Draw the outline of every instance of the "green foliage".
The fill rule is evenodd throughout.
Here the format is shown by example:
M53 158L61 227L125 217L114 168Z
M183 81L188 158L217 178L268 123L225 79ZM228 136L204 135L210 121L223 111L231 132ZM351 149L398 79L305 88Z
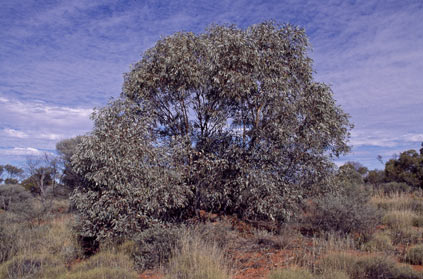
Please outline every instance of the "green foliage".
M17 184L19 180L17 179L21 178L24 172L24 170L18 167L8 164L5 165L1 167L5 170L7 174L7 177L5 181L5 184Z
M311 60L307 55L309 43L303 29L289 25L278 25L271 22L264 22L243 30L232 26L212 26L204 34L178 33L161 40L151 49L145 52L142 60L126 75L123 95L142 105L150 106L154 121L153 128L161 141L169 145L182 144L185 151L179 159L185 167L185 180L194 187L194 206L208 211L236 214L243 218L254 219L286 220L297 211L296 205L314 185L322 185L332 166L327 156L336 156L349 150L345 142L350 126L347 115L335 104L330 87L313 81Z
M72 197L80 216L82 234L99 238L120 237L145 229L155 223L174 221L187 218L200 210L216 213L234 214L244 219L262 219L283 222L297 213L299 203L306 197L329 187L328 181L334 167L330 159L350 150L346 143L351 125L346 114L336 105L330 87L313 80L311 59L306 55L310 45L303 29L289 25L278 25L272 22L264 22L242 30L232 26L212 26L204 34L178 33L158 41L154 47L146 51L143 57L125 77L122 99L114 102L93 115L95 126L91 134L82 138L72 159L73 170L86 180Z
M422 265L423 263L423 245L417 245L410 248L409 248L406 254L406 261L412 264L417 265Z
M92 133L88 136L83 138L78 150L72 157L75 171L79 174L84 176L88 183L80 186L74 193L71 198L79 215L79 231L83 237L94 237L100 239L121 239L135 232L141 231L155 224L162 222L172 222L180 216L180 210L187 206L190 190L181 180L179 173L165 151L153 145L153 138L149 126L151 122L149 118L151 114L136 104L129 101L118 100L93 115L95 127Z
M279 269L274 271L273 271L266 277L269 279L313 279L313 277L311 273L306 270L300 269Z
M368 170L363 166L359 163L355 162L347 162L339 168L337 175L340 184L359 185L363 185L364 181L363 177L367 174Z
M409 150L401 153L398 158L389 160L385 166L385 173L386 177L389 181L400 182L404 182L414 187L423 188L423 147L420 151L420 154L413 150Z
M50 168L44 167L40 167L36 169L35 169L33 174L29 177L22 181L21 185L27 190L35 194L41 194L41 188L45 186L46 187L52 185L53 183L52 172L54 171ZM40 188L40 184L42 184L42 185Z
M306 225L310 225L312 230L317 231L328 231L346 233L358 233L364 236L368 236L375 228L381 218L381 214L377 208L368 202L369 200L369 194L361 187L356 186L347 188L340 192L334 193L329 193L315 199L314 201L308 209L309 213L302 222Z
M367 175L364 180L367 183L377 186L385 182L386 179L384 170L371 170L369 171L368 171Z
M62 174L61 181L67 188L73 189L79 186L84 184L84 177L76 173L72 168L72 164L71 157L76 153L78 144L82 142L83 136L78 136L73 138L67 139L60 141L56 144L56 149L62 162L64 168Z

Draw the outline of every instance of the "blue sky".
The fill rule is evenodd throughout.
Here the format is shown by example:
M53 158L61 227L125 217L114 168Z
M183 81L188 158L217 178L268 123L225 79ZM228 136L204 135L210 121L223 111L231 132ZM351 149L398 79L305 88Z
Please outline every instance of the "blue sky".
M44 152L54 152L56 141L88 132L92 126L89 116L93 108L104 106L110 98L119 96L123 80L123 73L130 71L130 65L140 60L142 53L162 37L178 31L191 31L199 33L212 23L233 23L243 28L270 19L283 23L288 22L305 28L313 47L309 55L314 59L315 79L331 85L337 101L351 116L351 121L355 124L350 143L354 146L351 154L338 160L338 164L348 160L358 161L370 168L383 168L376 158L380 154L385 160L408 149L419 149L423 134L423 0L379 1L368 0L360 1L283 1L232 0L228 1L115 1L77 0L60 1L0 0L0 164L22 164L28 156L38 155Z

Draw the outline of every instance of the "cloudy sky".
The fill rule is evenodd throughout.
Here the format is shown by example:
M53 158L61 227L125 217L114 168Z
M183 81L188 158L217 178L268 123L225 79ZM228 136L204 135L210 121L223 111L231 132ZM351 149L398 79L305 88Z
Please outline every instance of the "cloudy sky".
M316 80L331 85L337 101L350 116L355 125L350 142L353 146L352 154L340 159L338 163L350 160L358 161L371 168L383 168L376 158L380 154L385 160L404 150L420 148L423 135L423 0L348 1L292 0L269 1L247 0L209 1L197 0L158 1L76 0L58 1L0 0L0 163L22 164L28 156L54 151L57 141L88 132L93 127L89 117L93 108L104 106L110 98L119 96L123 80L122 75L130 70L130 65L138 61L145 50L153 46L158 39L178 31L191 31L199 33L212 23L224 24L231 23L243 28L270 19L283 23L288 22L305 28L313 47L309 55L313 58Z

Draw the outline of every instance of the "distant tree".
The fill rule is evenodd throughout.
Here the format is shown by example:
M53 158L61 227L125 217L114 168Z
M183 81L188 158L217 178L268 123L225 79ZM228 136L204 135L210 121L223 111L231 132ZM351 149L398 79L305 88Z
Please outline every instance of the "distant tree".
M7 164L3 166L7 174L7 177L5 181L6 184L16 184L20 181L18 179L22 177L24 173L24 170L18 167L8 164Z
M423 188L423 150L420 150L420 154L415 150L407 150L409 151L402 152L399 156L388 161L385 166L385 174L388 181L400 182L404 182L414 187Z
M383 170L378 170L374 169L376 170L370 170L365 178L365 182L373 185L378 186L383 183L386 182L385 171Z
M341 183L347 183L353 185L359 185L364 184L364 178L368 172L368 169L358 162L352 162L350 161L339 167L338 173L337 176Z
M2 175L4 170L4 168L1 164L0 166L0 183L4 182L3 181Z
M306 55L310 45L303 29L292 26L265 22L242 30L232 26L212 26L204 34L178 33L160 40L153 48L146 51L141 61L126 75L122 99L94 115L95 125L94 131L82 141L72 159L74 170L87 179L87 184L79 187L73 198L87 227L94 234L94 228L102 227L105 231L116 233L118 217L138 223L152 217L132 212L148 212L145 207L149 207L153 215L162 221L176 212L193 212L201 209L220 213L235 214L244 219L258 219L285 221L295 214L298 202L308 195L328 186L327 179L334 169L332 159L350 150L346 143L351 126L347 115L336 104L329 86L314 81L311 59ZM158 190L166 200L161 207L153 203ZM90 208L102 208L108 212L95 216ZM171 181L167 187L159 186L163 179ZM152 201L138 195L139 191L144 192ZM137 198L127 200L128 193Z
M73 189L78 186L82 185L84 182L84 177L78 174L74 171L72 167L71 160L72 156L76 153L78 144L82 142L83 138L82 136L78 136L73 138L67 139L60 141L56 144L56 149L59 155L59 157L63 166L63 172L61 177L61 181L67 188Z
M29 177L21 183L29 190L40 195L44 199L47 195L47 190L50 186L53 194L57 185L57 181L59 177L60 169L59 171L58 160L56 156L45 153L44 155L36 157L31 157L27 158L26 164L29 176Z

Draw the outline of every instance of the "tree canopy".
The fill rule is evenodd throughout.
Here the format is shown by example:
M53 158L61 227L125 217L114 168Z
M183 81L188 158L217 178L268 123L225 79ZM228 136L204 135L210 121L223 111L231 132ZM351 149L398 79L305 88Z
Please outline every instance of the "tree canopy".
M172 204L171 208L188 215L200 209L220 213L235 214L244 219L286 220L292 216L299 201L312 191L324 186L327 178L333 171L332 158L348 151L347 140L351 126L347 116L335 102L330 87L313 79L312 60L306 55L310 47L304 30L291 25L279 25L272 22L266 22L243 29L232 26L213 26L201 34L181 32L159 40L154 47L145 52L141 61L135 64L130 72L125 75L122 98L94 116L95 130L83 140L72 160L75 171L89 181L75 195L81 206L81 212L86 209L83 201L91 198L98 207L105 189L116 194L116 198L107 201L118 204L119 196L123 200L143 188L139 195L147 197L166 181L171 184L162 194L174 196L176 201L165 201L163 205ZM125 203L127 213L148 203L145 199L141 205ZM103 223L116 222L111 212Z
M404 182L414 187L423 188L423 142L422 147L419 154L416 150L408 150L403 152L396 158L391 159L386 162L385 169L385 176L388 181Z

